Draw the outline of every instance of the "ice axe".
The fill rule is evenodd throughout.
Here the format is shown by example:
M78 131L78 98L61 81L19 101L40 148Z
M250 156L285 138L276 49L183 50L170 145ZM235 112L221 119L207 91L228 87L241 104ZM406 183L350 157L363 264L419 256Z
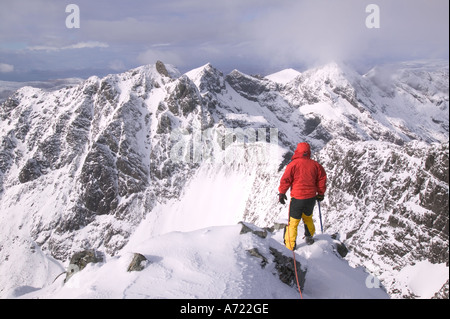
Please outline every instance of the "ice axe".
M319 211L319 215L321 230L321 231L323 235L323 231L322 218L320 205L320 201L318 200L317 200Z

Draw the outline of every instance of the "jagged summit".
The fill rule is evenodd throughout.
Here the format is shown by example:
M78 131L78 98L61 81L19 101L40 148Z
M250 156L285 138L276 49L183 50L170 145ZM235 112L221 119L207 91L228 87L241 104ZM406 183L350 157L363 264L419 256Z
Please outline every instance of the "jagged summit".
M165 64L164 62L158 60L155 64L149 64L141 66L138 67L125 72L125 73L130 72L142 72L149 75L150 74L158 74L165 77L173 78L173 79L177 78L182 75L181 74L179 70L173 65L169 64Z
M224 76L222 72L214 67L210 62L200 67L190 71L184 74L198 87L201 93L210 92L214 92L219 93L226 88L225 87Z

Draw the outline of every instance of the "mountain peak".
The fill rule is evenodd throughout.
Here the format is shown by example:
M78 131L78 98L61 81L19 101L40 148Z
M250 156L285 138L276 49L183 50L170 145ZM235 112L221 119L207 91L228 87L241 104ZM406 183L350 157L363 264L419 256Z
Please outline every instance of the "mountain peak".
M290 68L271 74L264 77L276 83L282 84L286 84L292 81L301 74L300 72L294 69Z
M211 63L207 63L207 64L192 70L184 74L199 88L201 92L209 91L218 93L225 88L223 73L214 67Z
M208 62L208 63L197 68L191 70L185 73L190 79L194 81L199 78L203 76L206 73L211 72L215 72L218 70L217 69L213 67L211 63Z
M337 83L335 84L341 83L340 85L342 86L342 82L352 82L356 78L361 76L353 70L353 69L342 63L335 62L331 62L308 70L303 73L305 78L310 78L318 80L322 80L324 81L328 80Z
M123 73L133 72L132 73L140 72L148 76L153 76L157 75L160 76L174 79L179 77L181 74L178 69L174 66L170 64L166 64L161 61L157 60L155 64L149 64L143 65L127 71Z

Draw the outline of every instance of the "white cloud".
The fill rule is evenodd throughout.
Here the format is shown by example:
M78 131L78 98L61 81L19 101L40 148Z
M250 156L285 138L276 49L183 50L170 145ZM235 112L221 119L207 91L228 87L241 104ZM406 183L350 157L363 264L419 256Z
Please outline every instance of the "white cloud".
M14 66L9 64L4 63L0 63L0 73L8 73L14 71Z
M62 49L74 49L93 48L106 48L110 46L106 43L95 41L89 41L87 42L81 42L71 45L63 47Z
M35 51L53 51L70 50L75 49L96 48L106 48L110 46L107 43L95 41L88 41L86 42L81 42L74 44L60 47L52 46L32 46L27 48L28 50Z
M241 18L240 23L234 30L235 37L229 42L236 43L240 42L248 44L228 51L251 57L262 65L268 65L289 67L298 64L306 64L310 66L331 61L346 61L396 59L415 59L419 57L428 57L437 52L448 55L448 9L448 3L440 0L432 1L418 0L414 1L402 0L393 1L387 0L378 0L374 2L380 6L381 27L377 29L368 29L365 22L368 15L366 8L369 2L357 0L343 0L337 1L317 0L315 1L278 1L279 5L252 17L247 20Z
M126 2L116 0L104 1L77 0L81 13L81 29L67 29L64 24L67 15L64 4L50 0L15 0L5 1L5 9L0 11L0 59L24 70L44 67L51 69L111 68L119 70L134 67L138 64L153 64L158 60L172 64L185 71L209 62L224 72L237 68L244 72L271 73L290 67L301 69L334 60L346 61L363 65L391 61L433 58L448 58L448 14L449 0L378 0L374 1L348 0L244 0L209 1L199 0L134 0L131 6ZM371 3L379 5L381 28L369 30L366 25L366 6ZM46 53L52 53L54 59L46 59ZM103 49L101 55L94 49Z

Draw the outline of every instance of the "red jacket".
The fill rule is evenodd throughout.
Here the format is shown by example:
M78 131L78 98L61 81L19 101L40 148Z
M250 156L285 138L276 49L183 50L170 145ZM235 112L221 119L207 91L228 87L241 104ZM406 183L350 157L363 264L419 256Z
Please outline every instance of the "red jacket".
M309 143L299 143L290 163L288 164L280 182L279 193L285 194L290 187L291 189L290 196L299 199L306 199L315 197L317 195L323 195L326 190L326 185L327 177L324 168L317 162L309 158L311 154Z

